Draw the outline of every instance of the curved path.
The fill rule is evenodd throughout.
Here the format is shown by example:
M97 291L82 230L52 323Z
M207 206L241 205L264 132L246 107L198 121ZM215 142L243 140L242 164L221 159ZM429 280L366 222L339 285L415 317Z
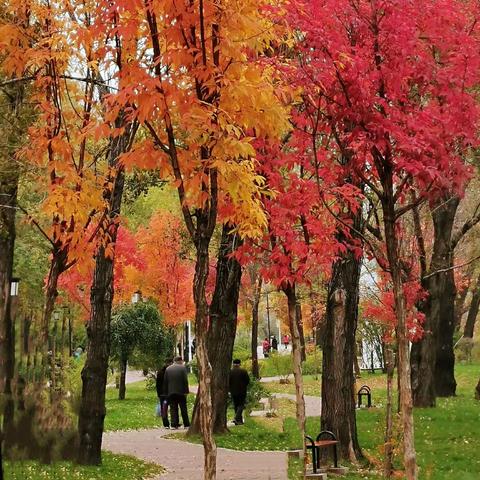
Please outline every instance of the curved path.
M167 472L154 479L157 480L203 480L203 446L182 441L162 438L172 431L161 428L153 429L110 432L104 434L103 441L103 449L118 453L129 454L147 461L159 464L166 468ZM287 476L287 457L285 452L235 451L219 447L217 459L217 480L285 480Z

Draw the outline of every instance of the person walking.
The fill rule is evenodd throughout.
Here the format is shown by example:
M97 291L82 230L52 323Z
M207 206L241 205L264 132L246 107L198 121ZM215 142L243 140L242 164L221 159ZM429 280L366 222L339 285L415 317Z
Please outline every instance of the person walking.
M234 405L235 415L233 422L236 425L241 425L244 423L242 414L245 407L246 398L248 385L249 385L250 381L249 375L245 369L241 368L241 362L238 358L233 361L233 367L230 372L229 381L229 388Z
M171 427L176 429L180 427L179 420L179 415L178 408L180 407L181 414L184 427L189 427L190 423L188 415L186 396L189 393L188 378L187 370L183 363L182 357L178 356L174 358L174 363L165 369L164 384L164 390L168 397L168 403L170 407L171 423Z
M265 358L268 358L269 356L270 347L270 343L267 337L266 336L264 340L262 343L263 354Z
M271 342L272 349L276 351L278 350L278 341L275 336L273 336Z
M156 386L157 396L159 401L160 407L160 412L162 419L163 426L166 428L170 428L170 425L168 417L168 396L164 388L165 373L167 368L172 364L172 359L167 359L165 363L161 370L157 371L156 382Z
M283 337L283 342L285 350L287 350L290 342L290 339L288 335L286 333Z

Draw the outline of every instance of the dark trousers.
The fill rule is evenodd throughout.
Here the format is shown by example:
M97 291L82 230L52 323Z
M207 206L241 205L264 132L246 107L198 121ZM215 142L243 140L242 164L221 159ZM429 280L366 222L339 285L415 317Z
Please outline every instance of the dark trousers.
M244 408L245 408L246 394L233 395L232 393L232 398L234 407L235 415L234 422L238 424L242 424L243 422L243 418L242 416Z
M171 424L173 428L179 428L179 416L178 407L180 407L183 422L183 426L186 427L190 426L188 415L187 406L186 395L176 394L171 394L168 398L168 402L170 406Z
M165 394L159 397L159 399L161 407L161 412L162 422L164 427L169 427L170 425L168 417L168 398Z

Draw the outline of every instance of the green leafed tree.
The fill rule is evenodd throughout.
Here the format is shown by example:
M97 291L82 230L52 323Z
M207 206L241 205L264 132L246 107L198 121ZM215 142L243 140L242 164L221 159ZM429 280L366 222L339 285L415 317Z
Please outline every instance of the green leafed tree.
M119 400L125 399L126 387L125 379L128 361L135 355L146 361L149 367L158 368L173 351L174 337L172 330L166 327L156 306L150 302L140 302L136 304L121 306L112 317L111 330L111 358L119 362L120 370Z

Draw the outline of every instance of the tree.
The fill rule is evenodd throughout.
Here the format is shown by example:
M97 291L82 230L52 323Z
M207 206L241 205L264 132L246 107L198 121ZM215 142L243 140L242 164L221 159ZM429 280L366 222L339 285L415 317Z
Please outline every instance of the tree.
M321 125L331 142L322 151L327 159L332 149L353 156L349 171L364 184L367 191L376 197L381 208L382 233L388 270L390 274L396 319L404 460L407 479L417 479L411 392L407 316L400 248L399 221L404 214L426 198L439 198L448 185L461 190L466 175L463 159L471 145L476 145L475 131L470 118L477 118L478 111L468 86L474 87L477 80L478 49L476 45L476 25L461 2L393 2L375 2L331 1L327 0L293 5L289 11L292 20L306 40L309 48L304 57L305 78L323 90ZM409 203L409 192L414 186L423 194L417 202Z
M139 50L132 44L131 53L142 56L130 62L128 82L122 82L116 99L119 109L135 105L131 115L143 125L150 135L130 156L130 162L141 165L140 152L150 167L158 165L164 178L173 176L186 227L196 251L193 291L195 306L195 323L199 372L199 418L205 453L205 479L216 478L216 448L212 433L211 402L211 368L208 356L209 310L205 292L209 269L209 247L216 224L219 210L226 206L223 222L235 224L243 235L255 235L266 221L258 199L263 182L254 170L252 137L269 135L276 136L286 128L283 109L275 97L268 66L258 60L258 56L273 37L273 29L261 12L259 2L245 1L241 12L220 1L202 0L199 4L148 1L141 10L136 2L121 2L128 15L119 14L120 29L128 32L131 38L143 39L148 48Z
M480 305L480 277L479 275L476 281L472 290L472 296L467 318L465 325L464 332L464 337L468 338L473 339L474 335L474 330L479 309Z
M127 364L135 350L141 353L154 357L158 368L172 352L174 343L172 333L167 330L156 307L151 302L140 302L136 304L121 307L112 315L111 332L111 354L120 364L120 377L119 400L125 399L126 387L125 381L126 377Z

